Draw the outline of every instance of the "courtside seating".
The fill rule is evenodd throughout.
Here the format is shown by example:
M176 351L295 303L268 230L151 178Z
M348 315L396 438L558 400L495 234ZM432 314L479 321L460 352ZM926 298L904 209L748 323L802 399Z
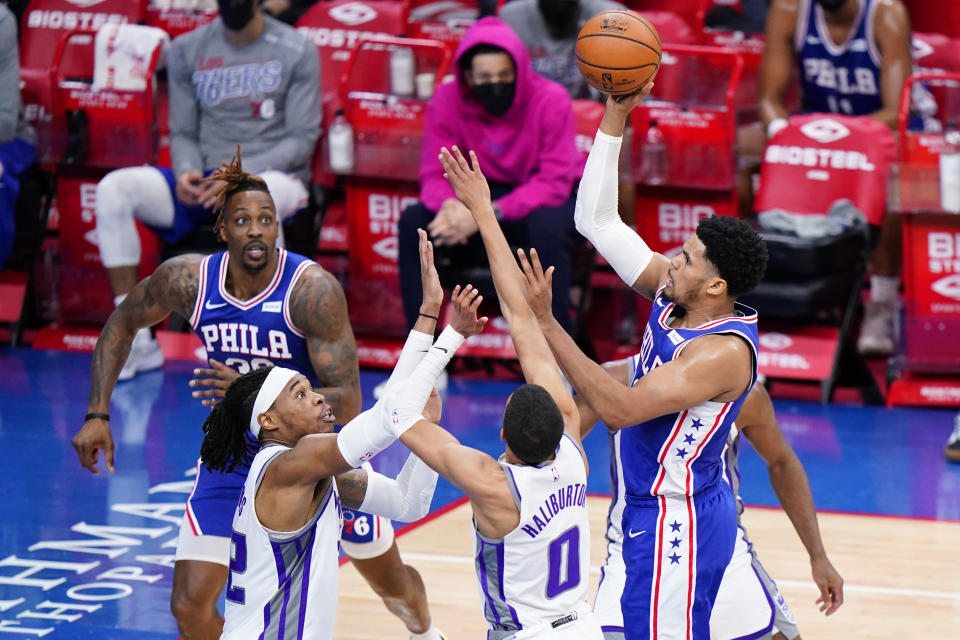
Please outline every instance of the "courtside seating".
M805 338L817 338L819 342L809 344L808 351L797 354L804 362L824 362L822 372L815 367L785 373L774 357L761 353L761 367L771 378L785 377L815 380L821 383L823 401L830 401L842 373L855 373L865 389L875 389L849 337L866 271L871 235L876 236L885 214L887 177L895 156L895 139L888 127L868 116L853 117L828 114L810 114L791 117L789 125L768 142L761 170L761 186L754 204L758 212L777 210L792 214L802 221L808 214L825 214L837 200L848 200L863 213L872 233L866 226L854 227L822 237L808 238L785 232L760 230L769 247L770 259L764 280L755 291L742 298L744 303L759 309L763 332L776 328L776 335L787 337L766 344L800 344ZM841 372L841 358L854 367Z
M65 124L56 120L53 107L54 99L54 90L51 70L57 50L57 44L64 33L77 29L95 29L107 23L139 23L145 18L146 0L102 0L96 3L76 2L69 0L31 0L22 17L20 35L21 93L26 119L36 128L38 139L37 150L38 160L49 167L58 160L53 138L53 131Z
M405 33L407 37L430 39L440 41L453 52L459 44L464 33L479 18L479 3L475 0L403 0L409 3L409 13ZM497 13L506 0L498 0L496 7Z
M146 25L160 28L167 32L172 39L182 34L213 21L218 15L217 6L195 0L149 0L146 12L145 21Z

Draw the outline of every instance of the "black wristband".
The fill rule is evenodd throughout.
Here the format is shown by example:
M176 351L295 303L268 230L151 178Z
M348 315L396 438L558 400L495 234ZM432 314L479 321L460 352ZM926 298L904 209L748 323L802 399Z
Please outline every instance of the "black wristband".
M85 422L94 419L98 419L103 420L109 422L111 416L107 413L91 412L85 415L84 420Z
M422 313L418 313L418 315L432 319L437 322L439 317L428 314Z

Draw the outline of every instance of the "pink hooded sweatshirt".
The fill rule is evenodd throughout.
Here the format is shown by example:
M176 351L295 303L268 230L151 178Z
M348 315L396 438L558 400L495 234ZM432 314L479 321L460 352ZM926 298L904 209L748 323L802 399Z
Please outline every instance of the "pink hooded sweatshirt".
M444 177L438 157L441 147L456 145L465 153L469 150L475 151L485 176L492 181L518 186L510 193L497 201L505 220L519 220L537 208L559 206L569 198L575 181L582 175L583 157L575 148L575 127L571 98L562 86L534 73L524 44L508 25L494 16L477 21L465 34L454 56L455 81L441 84L427 107L420 171L421 200L427 208L437 212L446 199L456 197ZM476 99L459 69L459 59L469 48L481 43L494 45L508 51L516 66L516 88L514 101L503 116L490 115Z

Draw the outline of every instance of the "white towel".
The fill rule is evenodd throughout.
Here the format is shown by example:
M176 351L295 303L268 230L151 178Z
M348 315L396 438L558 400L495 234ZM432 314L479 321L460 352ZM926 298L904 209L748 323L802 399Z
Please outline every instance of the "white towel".
M149 75L156 69L150 69L150 62L157 47L161 49L156 68L164 66L166 50L171 40L166 32L159 28L137 25L109 23L97 30L95 41L94 75L93 86L94 91L107 90L122 90L135 91L145 89Z

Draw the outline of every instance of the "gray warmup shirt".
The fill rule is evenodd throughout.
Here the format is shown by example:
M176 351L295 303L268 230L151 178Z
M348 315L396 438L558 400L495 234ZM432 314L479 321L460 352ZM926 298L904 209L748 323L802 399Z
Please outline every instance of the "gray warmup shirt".
M296 174L306 185L309 181L311 156L320 133L321 105L319 58L315 45L291 27L264 15L265 27L260 39L239 49L227 43L220 19L180 36L173 41L168 54L168 68L170 103L171 154L175 175L192 168L201 171L218 167L234 155L238 143L242 145L243 168L253 174L271 169Z
M577 28L569 38L555 39L550 36L545 23L537 7L537 0L512 0L502 7L499 17L511 27L524 43L529 52L534 71L564 86L574 99L596 97L585 81L576 64L575 47L577 33L590 18L603 11L613 9L624 9L623 4L609 0L579 0L581 5Z
M16 18L6 6L0 1L0 144L9 142L16 138L20 138L28 142L34 142L34 134L32 129L23 119L20 97L20 71L18 53Z

